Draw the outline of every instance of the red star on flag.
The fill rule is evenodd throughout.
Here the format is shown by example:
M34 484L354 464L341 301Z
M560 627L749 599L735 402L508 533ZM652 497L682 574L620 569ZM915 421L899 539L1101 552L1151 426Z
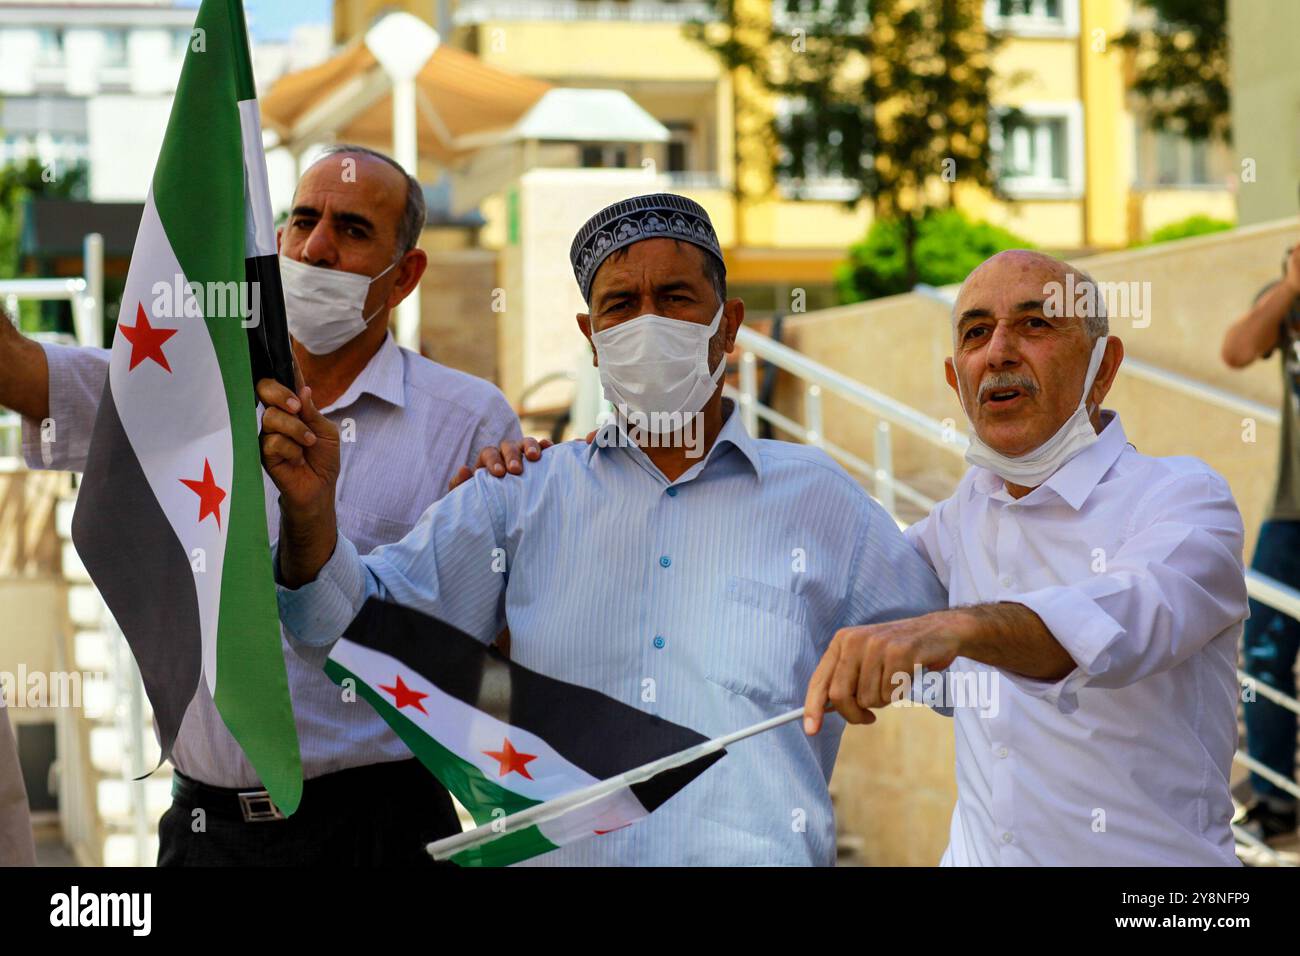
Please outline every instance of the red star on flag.
M484 754L500 762L499 776L503 777L512 771L517 772L527 779L533 779L526 769L526 764L535 759L537 755L530 755L516 751L507 737L503 744L502 750L497 752L483 751Z
M171 374L170 366L162 349L163 344L177 333L178 329L155 328L151 326L141 302L137 310L135 327L120 326L121 332L132 345L131 357L128 371L133 370L146 359L151 359Z
M426 693L415 691L405 685L400 675L397 675L394 686L379 685L381 689L394 697L395 705L399 710L408 705L412 706L427 716L427 712L420 701L430 695Z
M198 521L202 522L208 515L214 516L220 529L220 506L226 496L226 491L218 487L215 481L209 461L205 457L203 480L183 479L179 480L197 494L200 500L200 509Z

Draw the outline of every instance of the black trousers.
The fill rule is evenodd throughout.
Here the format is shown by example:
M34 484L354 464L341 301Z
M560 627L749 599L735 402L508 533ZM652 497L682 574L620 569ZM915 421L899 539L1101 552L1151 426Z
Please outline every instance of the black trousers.
M177 773L173 789L173 803L159 823L159 866L303 866L322 867L437 866L423 849L427 843L462 830L448 793L420 763L413 759L349 769L305 781L300 807L290 818L247 823L239 810L239 791L207 787Z

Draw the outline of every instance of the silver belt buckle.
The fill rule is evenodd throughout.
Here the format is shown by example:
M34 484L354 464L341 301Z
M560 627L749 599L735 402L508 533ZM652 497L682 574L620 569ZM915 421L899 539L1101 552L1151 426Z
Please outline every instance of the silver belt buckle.
M269 793L265 790L239 793L238 797L244 821L251 823L288 819L272 802Z

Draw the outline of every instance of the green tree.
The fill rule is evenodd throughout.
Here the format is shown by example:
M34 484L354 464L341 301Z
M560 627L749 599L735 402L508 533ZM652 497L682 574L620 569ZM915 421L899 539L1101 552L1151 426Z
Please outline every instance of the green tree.
M1147 101L1147 125L1158 131L1168 130L1198 140L1214 138L1231 141L1229 45L1226 0L1135 0L1138 5L1155 13L1155 26L1149 29L1129 29L1116 42L1134 53L1136 74L1131 89Z
M21 237L23 209L28 198L86 198L89 172L83 163L59 171L43 165L35 158L30 158L24 163L13 163L0 167L0 278L13 278L19 274L19 242ZM23 303L23 316L30 325L40 312L39 303Z
M936 287L961 282L978 265L990 256L1006 249L1032 247L1029 242L1005 229L985 222L972 222L955 209L930 210L919 222L915 240L915 278L909 275L904 250L905 235L898 221L876 220L863 240L849 249L849 261L837 269L836 282L841 301L849 302L902 293L910 290L918 280Z
M785 0L786 17L768 18L762 5L736 0L714 0L718 22L692 25L690 34L710 48L728 68L742 71L737 84L737 138L746 134L741 113L771 116L762 130L772 158L772 175L762 190L770 193L775 181L792 188L798 198L809 180L823 175L850 181L855 188L848 204L870 203L877 218L900 224L904 275L913 282L918 275L914 252L919 226L929 210L950 207L956 181L991 188L996 186L989 148L993 36L983 26L983 0ZM770 110L772 101L787 103L787 109Z
M1232 221L1215 219L1203 214L1196 214L1171 223L1152 231L1149 241L1135 245L1149 245L1230 230L1235 227Z

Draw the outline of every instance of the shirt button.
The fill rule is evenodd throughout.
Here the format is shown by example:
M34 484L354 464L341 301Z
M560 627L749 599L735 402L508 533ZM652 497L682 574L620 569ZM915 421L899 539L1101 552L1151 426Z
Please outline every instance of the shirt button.
M1000 585L1004 588L1012 588L1014 581L1009 577L1003 577L1000 581Z
M671 486L666 489L667 496L671 497L675 497L677 494L677 489L675 486Z
M666 568L670 566L671 562L671 558L665 555L660 557L659 561L660 567Z
M666 642L664 638L660 635L656 635L653 640L653 646L657 649L661 649L665 646Z
M998 758L1006 758L1009 753L1008 749L1005 747L1000 747L997 752Z
M1002 839L1004 843L1010 844L1013 840L1013 835L1009 832L1004 832L1002 835Z

